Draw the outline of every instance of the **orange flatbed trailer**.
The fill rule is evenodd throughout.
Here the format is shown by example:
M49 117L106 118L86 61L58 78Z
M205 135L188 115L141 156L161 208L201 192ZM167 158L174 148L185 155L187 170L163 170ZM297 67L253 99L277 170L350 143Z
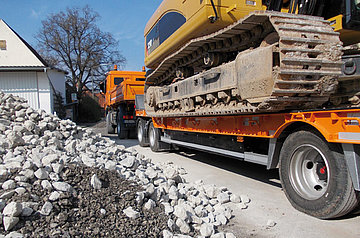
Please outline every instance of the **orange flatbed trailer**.
M154 127L166 130L173 130L200 133L204 133L235 136L242 137L279 138L285 129L291 125L297 123L307 124L320 132L328 142L337 143L347 143L360 144L360 109L348 109L344 110L304 111L287 113L265 114L259 114L232 116L196 117L159 118L153 118Z
M291 111L293 112L242 115L226 116L180 117L148 117L140 104L137 108L137 130L139 145L144 146L149 145L153 151L171 150L181 146L234 158L263 165L270 169L278 168L285 193L294 207L301 211L320 218L327 218L345 215L350 209L338 213L337 206L342 203L352 203L352 208L359 205L354 198L360 191L360 108L325 110ZM324 199L333 205L334 209L329 210L322 208L322 204L327 204ZM138 97L143 99L143 95Z

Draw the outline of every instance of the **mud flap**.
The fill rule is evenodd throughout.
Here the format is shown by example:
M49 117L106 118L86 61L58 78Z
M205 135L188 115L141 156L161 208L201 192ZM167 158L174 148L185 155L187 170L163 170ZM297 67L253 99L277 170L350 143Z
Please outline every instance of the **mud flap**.
M168 151L172 149L172 144L169 144L162 141L159 141L159 151Z
M360 191L360 147L359 145L347 144L343 143L342 146L344 153L349 172L353 183L354 188L356 191Z

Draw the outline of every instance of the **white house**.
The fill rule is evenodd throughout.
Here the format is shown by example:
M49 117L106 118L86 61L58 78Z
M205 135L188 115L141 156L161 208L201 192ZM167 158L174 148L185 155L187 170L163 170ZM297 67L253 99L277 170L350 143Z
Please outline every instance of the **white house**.
M4 21L0 18L0 91L20 96L28 100L30 106L36 109L43 109L49 113L54 113L54 104L55 92L61 95L65 104L65 76L66 72L49 67L48 65L34 49L22 38Z

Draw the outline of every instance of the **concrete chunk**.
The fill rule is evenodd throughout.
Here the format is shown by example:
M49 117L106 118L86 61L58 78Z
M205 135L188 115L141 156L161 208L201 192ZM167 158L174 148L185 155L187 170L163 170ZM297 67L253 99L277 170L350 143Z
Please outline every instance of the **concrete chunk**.
M98 178L96 174L95 174L91 177L91 181L90 182L92 187L96 190L100 190L102 187L102 183L100 179Z
M3 210L3 215L6 216L18 216L20 215L22 211L22 207L21 203L16 202L12 202L8 204L7 204Z
M136 219L140 217L140 213L136 211L131 207L129 207L123 210L123 211L127 217L131 218L132 219Z
M3 221L3 223L5 231L9 231L10 230L19 222L19 218L18 217L10 216L4 216Z

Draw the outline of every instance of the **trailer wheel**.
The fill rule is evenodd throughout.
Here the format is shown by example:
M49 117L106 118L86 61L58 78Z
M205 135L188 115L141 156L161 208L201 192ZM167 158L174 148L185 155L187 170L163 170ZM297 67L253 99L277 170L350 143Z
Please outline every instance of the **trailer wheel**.
M344 156L337 147L333 144L328 143L314 133L307 131L299 131L290 135L285 141L280 154L280 177L285 194L292 205L298 210L315 217L323 219L327 219L342 216L352 211L358 203L358 195L354 188L349 174Z
M160 150L160 143L159 145L160 140L160 136L159 129L155 128L153 124L153 122L151 122L149 126L148 135L149 139L149 143L150 147L153 152L159 152Z
M112 125L111 120L111 112L108 112L106 116L106 126L108 134L115 134L115 127Z
M148 145L146 142L146 132L145 128L146 124L146 121L141 118L139 120L138 118L137 127L137 136L138 142L141 147L144 147Z
M128 134L128 130L125 126L123 119L124 113L123 114L123 110L120 106L119 109L117 117L117 134L119 139L123 139L127 138Z
M360 202L357 207L352 211L352 214L356 214L356 215L360 214Z

